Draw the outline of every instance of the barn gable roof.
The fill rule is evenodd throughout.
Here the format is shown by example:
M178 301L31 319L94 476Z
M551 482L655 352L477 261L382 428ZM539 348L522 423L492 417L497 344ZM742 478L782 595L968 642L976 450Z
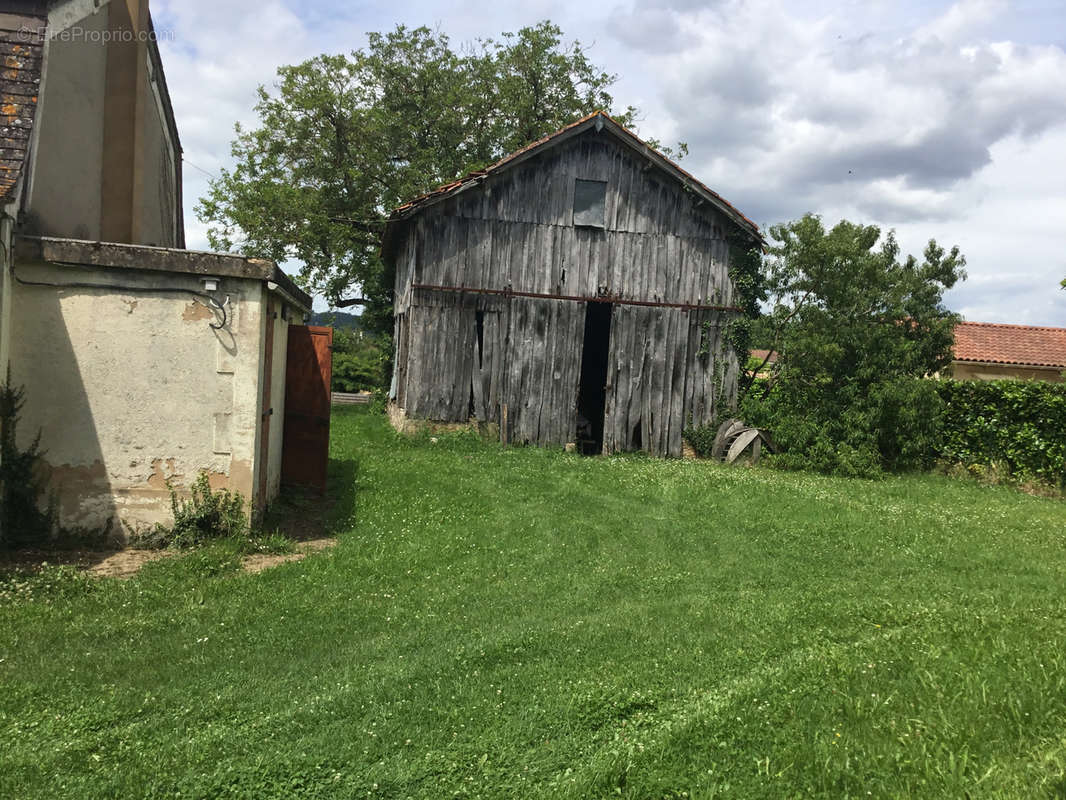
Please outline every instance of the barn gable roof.
M390 218L390 222L406 219L427 207L480 185L487 177L501 173L548 149L559 145L591 129L608 132L626 146L643 156L725 215L761 245L765 242L757 225L726 200L665 156L654 149L603 111L597 111L533 142L483 169L472 172L452 182L443 185L396 208Z

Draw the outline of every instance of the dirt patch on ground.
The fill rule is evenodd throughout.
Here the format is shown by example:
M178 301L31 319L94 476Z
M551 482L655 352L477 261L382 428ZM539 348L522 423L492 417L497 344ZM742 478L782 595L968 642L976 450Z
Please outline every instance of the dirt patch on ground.
M46 566L72 565L95 577L128 578L136 574L145 563L177 554L167 550L121 549L95 550L91 549L48 549L27 548L0 553L0 573L35 573Z
M175 555L177 551L160 550L128 549L113 553L102 560L88 567L87 572L96 577L129 578L136 574L145 563Z
M295 552L283 554L253 554L242 559L243 570L254 573L325 550L336 544L336 539L323 537L323 533L330 530L329 519L335 509L336 497L288 489L273 505L261 529L268 531L276 531L293 541ZM128 548L102 544L96 547L23 548L14 550L0 550L0 573L36 573L46 565L73 565L95 577L127 579L137 574L143 565L156 560L179 555L184 551Z
M242 561L242 566L245 571L252 573L258 573L275 566L292 561L300 560L310 554L330 548L336 544L336 539L328 538L321 538L304 541L298 544L296 552L285 554L272 555L268 554L256 554L245 557Z
M131 549L105 551L85 550L62 550L52 551L33 549L27 549L0 554L0 572L25 572L34 573L48 565L72 565L80 568L93 577L127 579L135 576L145 564L161 559L180 555L190 551ZM242 568L247 572L256 573L287 562L300 560L311 554L325 550L337 544L335 538L318 538L296 542L296 552L276 555L264 554L253 554L242 559Z

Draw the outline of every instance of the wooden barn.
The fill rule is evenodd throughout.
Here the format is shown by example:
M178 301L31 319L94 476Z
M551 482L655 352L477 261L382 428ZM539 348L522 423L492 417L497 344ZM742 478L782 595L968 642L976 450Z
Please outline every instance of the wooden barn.
M729 271L732 248L763 245L757 226L719 196L600 111L538 141L488 167L405 204L391 215L384 238L383 258L395 272L395 363L390 397L393 419L498 423L502 441L554 445L577 443L583 452L602 453L642 449L656 455L680 455L684 428L708 423L735 402L738 365L724 328L737 314Z

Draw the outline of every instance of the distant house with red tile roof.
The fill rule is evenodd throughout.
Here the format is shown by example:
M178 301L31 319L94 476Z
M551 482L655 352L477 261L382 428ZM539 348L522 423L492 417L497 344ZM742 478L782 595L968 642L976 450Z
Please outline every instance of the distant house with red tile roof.
M1007 378L1032 379L1063 383L1063 372L1066 368L1066 328L971 322L962 322L956 327L952 377L962 380L989 380Z
M1052 382L1064 382L1063 373L1066 368L1066 328L1047 327L975 322L961 322L956 328L951 377L960 380L991 380L1009 378L1042 380ZM761 374L767 374L777 362L779 354L764 349L751 350L751 358L764 365Z

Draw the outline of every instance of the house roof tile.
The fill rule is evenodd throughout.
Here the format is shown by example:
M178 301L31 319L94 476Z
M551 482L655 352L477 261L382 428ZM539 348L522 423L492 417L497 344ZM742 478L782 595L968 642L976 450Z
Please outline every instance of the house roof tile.
M0 14L0 204L9 201L23 171L29 152L36 112L42 69L45 18L32 16Z
M1066 368L1066 328L971 322L961 322L955 330L954 356L957 361L995 363Z

